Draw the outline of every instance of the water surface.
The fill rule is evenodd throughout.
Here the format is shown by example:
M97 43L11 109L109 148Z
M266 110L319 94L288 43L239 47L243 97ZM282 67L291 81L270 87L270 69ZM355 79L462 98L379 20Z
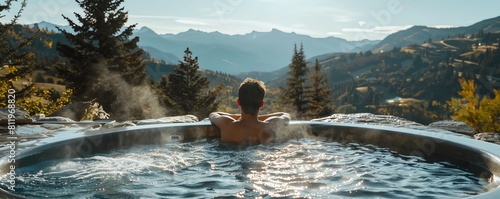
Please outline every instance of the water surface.
M470 173L445 162L428 162L419 157L402 155L377 146L353 144L342 145L336 142L328 142L306 139L299 139L277 144L243 147L220 144L217 140L201 140L197 142L139 146L129 149L116 150L105 154L99 154L88 157L44 162L17 170L16 193L31 198L153 198L195 198L228 197L300 197L321 198L344 197L375 198L461 198L482 193L488 182ZM5 188L3 179L0 186Z

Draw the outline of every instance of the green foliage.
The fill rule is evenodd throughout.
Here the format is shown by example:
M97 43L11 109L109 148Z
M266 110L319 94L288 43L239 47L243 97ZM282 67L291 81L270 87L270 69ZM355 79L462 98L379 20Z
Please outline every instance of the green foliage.
M46 82L46 80L43 74L39 72L40 73L37 73L35 78L35 82L42 83Z
M137 47L138 37L129 39L133 32L135 25L133 25L123 28L128 19L127 13L121 5L124 0L103 0L99 1L87 0L75 0L83 10L84 16L75 12L75 16L79 24L65 16L63 16L68 22L74 31L74 35L62 29L59 29L64 35L70 44L57 43L57 49L61 55L69 60L69 63L58 64L55 68L59 76L67 82L67 87L74 90L74 96L77 100L86 101L96 100L108 111L112 112L117 112L121 104L126 104L122 98L116 91L116 89L122 89L123 84L127 84L127 86L139 86L146 85L146 79L145 66L142 56L143 50ZM137 115L141 115L141 107L134 107L138 111Z
M357 112L356 107L352 106L354 105L349 104L347 105L345 105L338 107L337 112L340 113L346 114L355 113Z
M289 66L288 77L286 80L286 88L280 88L281 93L279 97L273 101L271 109L276 110L290 112L297 115L300 118L315 118L330 115L332 112L331 106L332 98L332 92L328 85L328 80L322 70L318 60L316 60L312 75L308 75L309 72L302 45L298 51L295 44L292 59L292 61Z
M26 2L25 0L20 3L21 5L20 9L14 17L9 23L0 23L0 67L6 65L11 66L15 66L16 69L4 74L3 76L0 76L0 80L7 81L22 77L29 73L33 68L33 63L34 55L30 52L23 49L30 44L35 37L37 33L33 33L31 36L25 37L25 35L20 34L13 29L16 24L18 19L26 6ZM0 4L0 19L6 16L1 12L8 12L11 7L13 2L18 2L11 0L7 0L4 5Z
M289 66L288 78L286 80L286 88L282 90L283 94L280 101L282 101L284 106L291 106L300 116L306 113L308 103L307 98L307 92L306 83L308 70L304 52L302 45L301 44L300 50L297 50L297 46L295 45L291 64Z
M332 110L330 106L332 95L332 90L328 87L328 83L326 77L322 72L320 64L317 59L313 68L314 72L310 78L311 82L311 86L309 92L308 103L309 107L307 111L309 116L315 118L331 115L332 114Z
M217 96L224 87L221 85L217 86L207 92L210 83L207 78L202 76L197 72L199 68L198 63L198 57L192 57L192 52L187 48L183 59L177 68L175 68L173 72L168 75L168 78L164 76L161 80L159 85L159 89L163 95L165 105L169 108L171 114L193 114L200 118L204 118L208 116L209 113L216 110L219 104L220 103L216 100Z
M48 77L46 80L47 83L53 83L51 84L55 83L54 79L52 77Z
M26 1L20 1L20 8L15 16L7 23L0 23L0 68L0 94L0 107L7 107L7 96L6 94L9 89L16 89L16 102L29 100L34 92L34 84L24 86L21 88L15 88L13 82L29 74L33 69L34 54L25 49L33 40L37 34L36 30L30 35L24 35L14 30L18 19L26 6ZM6 17L3 12L9 11L13 3L18 1L8 0L4 4L0 4L0 18Z
M460 98L452 98L448 103L453 119L467 123L470 126L477 131L482 132L500 132L500 90L494 90L495 95L496 96L492 99L488 97L483 97L483 99L479 100L480 96L476 94L476 90L477 86L475 85L473 80L468 80L460 79L460 84L463 90L459 92Z

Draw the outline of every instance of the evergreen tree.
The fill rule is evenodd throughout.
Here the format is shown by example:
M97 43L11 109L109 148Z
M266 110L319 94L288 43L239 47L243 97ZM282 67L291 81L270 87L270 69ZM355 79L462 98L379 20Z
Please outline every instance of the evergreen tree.
M313 68L314 72L310 78L311 82L309 102L308 115L315 118L329 115L333 112L329 106L331 102L332 92L328 85L327 79L325 75L321 71L321 65L317 59Z
M7 106L7 91L14 88L12 82L17 80L31 73L34 66L34 54L25 49L32 41L38 33L36 30L31 36L26 37L21 33L17 34L14 30L14 26L16 26L19 17L26 6L26 0L19 2L21 5L19 10L9 22L5 23L0 23L0 68L0 91L2 94L0 98L0 107L4 107ZM15 94L17 101L25 100L30 98L34 90L33 84L32 84L23 88L18 88ZM9 11L13 3L19 1L13 0L7 0L4 4L0 4L0 18L4 18L6 16L2 13Z
M191 52L188 47L184 52L185 54L182 61L179 64L177 68L175 68L173 72L168 75L168 78L162 77L160 84L160 88L165 96L164 95L165 100L164 101L167 107L171 111L170 114L194 114L199 118L203 118L207 117L209 113L216 110L219 104L216 100L218 94L222 88L222 84L216 87L207 92L210 83L207 77L202 77L198 72L199 67L198 62L198 57L193 57Z
M137 47L138 37L128 39L133 33L134 25L123 28L128 19L128 12L124 11L124 7L120 7L124 0L75 0L83 10L84 16L74 12L79 24L63 15L64 19L68 21L75 33L74 34L62 29L58 28L71 44L57 43L57 49L61 55L69 60L69 63L61 64L55 67L59 76L66 80L68 87L74 90L74 97L79 100L89 101L94 100L102 104L105 110L119 114L117 109L121 106L126 103L122 93L117 93L117 89L126 90L123 84L127 84L127 86L141 86L146 84L145 64L142 58L143 50ZM136 107L137 111L142 109L140 107ZM128 97L134 93L129 93Z
M295 45L291 64L287 67L289 67L288 75L290 76L286 80L286 87L283 91L283 95L281 96L281 100L285 106L291 106L300 116L306 113L307 106L308 104L306 83L308 70L302 44L299 51L297 50L297 46Z

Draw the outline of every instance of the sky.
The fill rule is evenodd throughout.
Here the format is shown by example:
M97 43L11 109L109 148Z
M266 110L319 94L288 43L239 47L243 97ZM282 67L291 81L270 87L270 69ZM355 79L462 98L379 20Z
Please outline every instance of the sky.
M422 25L434 27L449 27L468 26L485 19L500 16L500 0L145 0L144 0L126 0L122 5L128 12L129 24L137 24L137 28L147 26L159 34L171 33L175 34L191 29L209 32L217 31L226 34L245 34L253 31L266 32L270 31L274 28L286 32L292 32L319 38L332 36L352 40L361 40L365 39L376 40L382 39L392 33L409 28L415 25ZM68 22L63 19L62 14L74 20L74 12L83 12L74 0L28 0L27 6L18 22L22 24L31 24L44 21L66 26ZM4 17L1 21L8 19L9 13Z

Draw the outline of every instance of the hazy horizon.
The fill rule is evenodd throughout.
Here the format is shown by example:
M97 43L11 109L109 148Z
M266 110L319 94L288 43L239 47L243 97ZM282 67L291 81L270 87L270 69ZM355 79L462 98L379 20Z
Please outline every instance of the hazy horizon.
M249 33L253 31L266 32L276 29L286 32L292 32L317 38L322 38L332 36L345 39L350 41L367 39L372 40L380 40L393 33L417 25L422 25L432 27L451 27L468 26L485 19L496 17L500 15L496 8L500 7L500 1L488 0L479 2L470 0L457 2L450 0L435 1L425 0L418 1L410 0L389 0L373 2L367 2L359 0L351 1L332 1L316 0L304 2L300 1L266 0L217 0L205 1L201 0L189 1L171 1L151 0L146 2L137 0L126 0L122 5L129 13L129 24L137 24L137 30L145 26L150 28L159 34L176 34L191 29L206 32L216 32L232 35ZM68 25L61 15L74 19L74 13L82 10L75 1L67 0L32 0L27 3L26 9L22 14L18 22L22 24L31 24L45 21L60 25ZM1 20L10 19L11 13ZM16 6L10 12L17 11Z

